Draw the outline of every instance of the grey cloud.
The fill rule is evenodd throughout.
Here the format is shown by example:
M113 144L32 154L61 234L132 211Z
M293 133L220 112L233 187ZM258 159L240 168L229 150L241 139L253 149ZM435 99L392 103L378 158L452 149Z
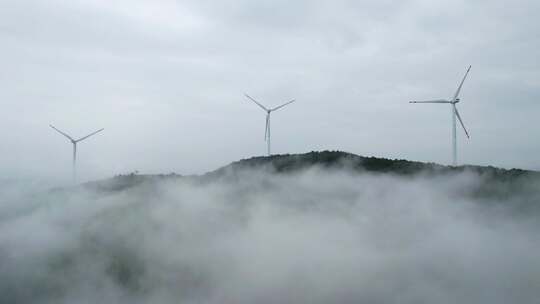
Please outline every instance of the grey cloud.
M233 303L274 302L313 303L391 302L484 303L532 302L537 298L539 264L535 253L539 250L537 212L524 212L518 209L528 198L515 196L506 201L475 199L469 194L482 179L474 174L466 173L449 177L404 179L399 177L362 175L314 169L289 176L246 171L240 173L236 182L222 180L203 185L183 180L142 184L127 191L108 193L78 190L35 195L22 194L2 203L0 226L0 295L10 302L67 303L117 302L122 303L176 302Z
M343 149L360 154L443 162L449 160L450 126L448 111L438 107L412 107L406 103L411 98L445 97L452 94L466 66L472 63L473 69L463 91L462 115L472 134L472 140L458 139L462 162L513 167L538 168L535 120L537 111L538 63L535 57L538 46L536 2L520 1L508 8L504 1L461 2L405 1L401 2L341 1L278 2L227 1L223 2L131 1L111 3L107 1L18 1L5 4L1 14L0 30L5 45L0 52L3 69L0 75L5 87L0 94L3 109L0 118L13 129L0 131L4 144L0 148L5 157L0 166L12 174L51 177L67 176L69 152L52 138L46 127L51 121L81 134L97 127L105 127L104 136L85 148L88 153L81 157L81 170L88 179L132 171L199 173L242 157L263 153L261 117L243 99L242 93L247 91L270 105L295 97L300 103L275 117L275 152L302 152L318 149ZM30 148L37 140L40 144L40 154Z

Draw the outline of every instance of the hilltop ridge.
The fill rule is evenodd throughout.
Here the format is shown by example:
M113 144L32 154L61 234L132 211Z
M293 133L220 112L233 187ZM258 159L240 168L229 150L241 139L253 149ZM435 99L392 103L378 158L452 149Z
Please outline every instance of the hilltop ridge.
M439 164L404 160L360 156L355 154L339 151L313 151L308 153L298 154L286 154L267 156L259 156L240 160L204 174L183 176L173 173L169 174L147 175L134 173L123 175L118 175L109 179L91 182L81 185L81 187L102 192L120 191L144 184L149 185L180 180L198 183L211 183L217 180L225 179L234 181L243 178L242 173L251 170L273 174L291 174L317 167L323 169L338 171L345 171L360 174L385 174L411 178L419 176L447 176L465 173L474 174L481 181L475 192L475 196L481 196L502 198L517 194L525 193L529 196L536 197L540 186L540 172L520 169L504 169L487 166L475 166L471 165L455 166L447 166Z
M206 174L215 174L227 170L233 170L262 167L266 167L276 172L281 173L289 172L306 168L312 166L320 166L325 168L348 169L365 172L390 173L401 175L414 175L422 172L437 173L441 173L460 172L468 170L480 173L488 173L498 175L516 176L527 175L536 175L540 176L540 172L520 169L504 169L491 166L462 165L458 166L448 166L435 163L431 163L398 159L393 159L361 156L351 153L340 151L313 151L301 154L283 154L268 156L258 156L240 160Z

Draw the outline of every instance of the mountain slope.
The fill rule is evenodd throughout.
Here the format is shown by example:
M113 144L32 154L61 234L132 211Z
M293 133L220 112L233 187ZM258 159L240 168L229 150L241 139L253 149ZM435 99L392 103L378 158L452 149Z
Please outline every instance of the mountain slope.
M467 165L454 167L431 163L427 163L397 159L391 159L371 157L365 157L341 151L325 151L317 152L313 151L305 154L292 154L274 155L266 157L255 157L238 161L212 172L206 175L220 174L225 171L244 169L251 168L249 169L265 167L279 173L285 173L307 168L313 166L319 166L324 168L341 169L346 169L361 172L388 173L402 175L412 175L422 173L437 173L441 174L452 173L457 173L465 171L473 171L482 174L490 174L496 176L497 178L510 179L521 176L533 176L540 177L540 172L517 169L506 170L489 166L475 166Z
M517 169L506 170L489 166L446 166L438 164L401 160L395 160L372 157L364 157L349 153L338 151L324 151L299 154L287 154L264 157L255 157L241 160L202 175L184 176L175 174L163 175L141 175L137 174L121 175L105 180L87 183L81 186L96 192L116 192L143 185L147 186L158 185L163 182L174 182L179 180L205 184L225 179L233 182L245 177L244 173L248 171L282 175L299 173L313 168L326 170L341 171L356 174L369 174L398 176L404 178L413 178L417 177L430 178L467 174L472 175L476 185L468 195L479 198L496 199L500 200L515 196L526 197L523 201L540 201L540 172Z

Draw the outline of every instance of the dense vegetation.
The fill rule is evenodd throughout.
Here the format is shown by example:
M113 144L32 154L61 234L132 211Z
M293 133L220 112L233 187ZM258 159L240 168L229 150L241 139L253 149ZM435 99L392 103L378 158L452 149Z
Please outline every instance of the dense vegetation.
M510 197L521 196L528 206L536 206L540 200L540 172L517 169L502 169L489 166L474 166L470 165L458 166L448 166L432 163L425 163L405 160L370 157L364 157L349 153L338 151L323 151L300 154L289 154L255 157L234 162L217 170L198 176L182 176L174 173L165 175L143 175L135 173L124 175L118 175L111 179L88 183L81 186L105 192L118 191L142 184L151 184L180 179L189 179L189 181L207 183L221 178L232 179L242 178L239 174L246 170L254 170L276 174L290 174L317 167L321 169L336 170L345 170L349 172L360 174L389 174L408 178L421 177L449 176L464 173L472 174L478 180L477 187L472 187L473 191L464 194L480 198L503 200Z
M463 166L445 166L433 163L426 163L397 159L391 159L371 157L364 157L349 153L338 151L327 151L317 152L313 151L305 154L292 154L275 155L267 157L255 157L248 159L241 160L209 174L218 174L230 168L237 169L254 168L266 166L279 173L285 173L316 166L335 169L347 169L362 172L387 173L402 175L413 175L423 173L438 173L443 174L470 171L482 174L488 174L493 176L498 179L508 180L524 176L531 176L540 177L540 172L530 171L518 169L505 170L489 166L488 167L467 165Z

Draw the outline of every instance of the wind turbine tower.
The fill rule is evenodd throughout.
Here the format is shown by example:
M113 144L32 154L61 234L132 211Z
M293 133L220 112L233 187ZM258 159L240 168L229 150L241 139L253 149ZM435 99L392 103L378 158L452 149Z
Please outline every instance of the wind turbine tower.
M446 103L451 104L452 132L452 163L455 167L457 164L457 151L456 128L456 118L458 119L468 139L470 137L467 130L465 127L461 117L457 109L456 104L460 102L459 95L464 82L472 66L469 66L454 95L451 99L447 100L445 99L441 99L422 101L410 101L410 103Z
M48 125L62 135L69 139L70 141L73 145L73 149L72 170L72 175L73 183L77 182L76 181L76 159L77 147L77 143L82 141L104 130L103 128L89 134L81 138L77 139L75 139L70 136L64 132L63 132L52 125Z
M267 153L269 157L271 154L271 140L270 121L271 113L295 101L294 99L281 105L274 108L267 108L253 98L248 95L249 94L244 94L245 96L256 104L267 113L266 116L265 136L264 138L267 143Z

